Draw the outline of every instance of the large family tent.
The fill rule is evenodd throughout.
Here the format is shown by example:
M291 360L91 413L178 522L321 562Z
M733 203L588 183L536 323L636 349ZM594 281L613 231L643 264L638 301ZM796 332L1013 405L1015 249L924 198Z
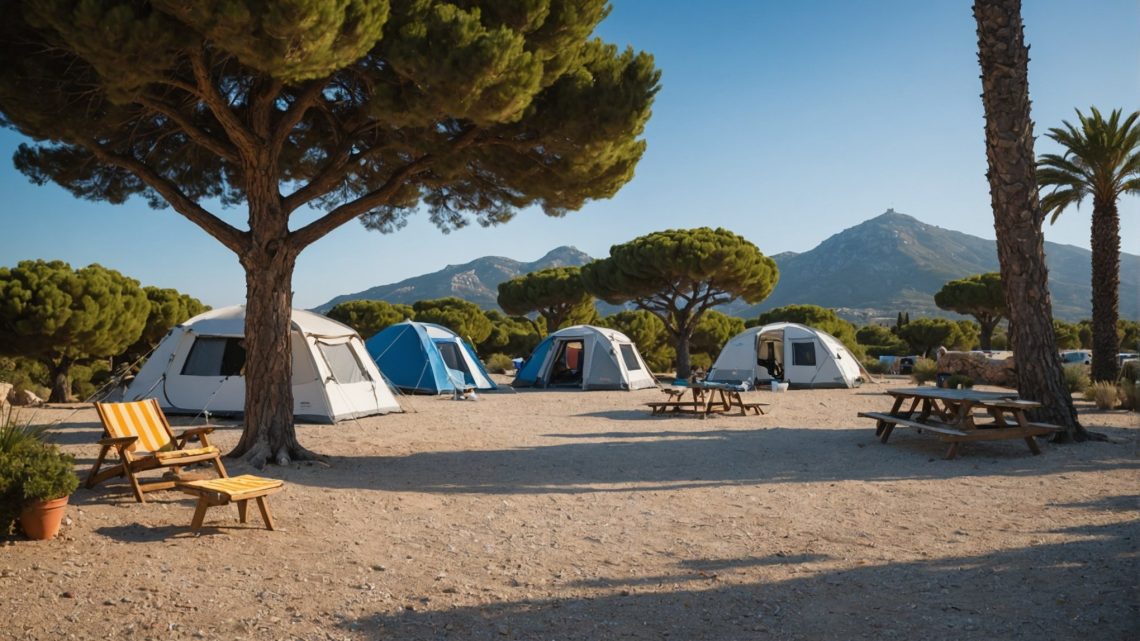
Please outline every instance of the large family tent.
M242 372L245 358L244 336L245 306L234 306L205 312L173 328L155 350L125 392L124 400L131 401L154 397L167 413L196 414L203 411L225 415L235 415L244 412L245 382ZM291 318L291 332L294 415L297 420L332 423L340 420L402 410L370 357L359 335L349 327L320 315L294 309Z
M820 330L794 323L776 323L745 330L728 341L707 374L706 380L715 382L764 384L776 379L788 383L790 388L849 388L861 384L859 362L838 339Z
M437 324L405 321L390 326L368 339L365 343L368 353L391 383L403 391L412 393L433 394L452 393L459 389L494 390L498 387L489 377L484 367L470 346L451 330Z
M559 330L545 338L535 349L524 365L519 369L514 383L515 387L579 387L585 390L603 390L610 389L631 390L655 387L656 382L633 342L624 334L616 330L586 325L578 325Z

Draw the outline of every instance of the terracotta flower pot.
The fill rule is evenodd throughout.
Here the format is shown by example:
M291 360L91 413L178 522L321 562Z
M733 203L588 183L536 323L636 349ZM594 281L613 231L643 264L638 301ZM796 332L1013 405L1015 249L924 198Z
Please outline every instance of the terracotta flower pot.
M27 504L22 510L20 516L20 523L24 533L32 540L45 540L53 538L57 535L66 510L69 496L64 497L47 501L38 501Z

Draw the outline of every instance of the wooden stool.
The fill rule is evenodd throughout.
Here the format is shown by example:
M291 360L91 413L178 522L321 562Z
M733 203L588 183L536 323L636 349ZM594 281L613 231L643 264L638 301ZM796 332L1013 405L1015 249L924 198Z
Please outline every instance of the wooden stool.
M255 498L267 529L271 531L275 529L266 497L283 489L283 481L258 477L249 474L235 477L183 482L177 482L177 488L181 491L198 496L198 501L191 525L191 530L197 530L202 527L207 508L214 506L222 506L232 502L237 502L240 523L247 523L247 501Z

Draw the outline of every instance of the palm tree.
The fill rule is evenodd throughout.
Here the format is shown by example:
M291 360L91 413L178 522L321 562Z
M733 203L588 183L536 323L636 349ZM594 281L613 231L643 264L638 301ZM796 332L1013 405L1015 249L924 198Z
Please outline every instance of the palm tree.
M1016 357L1019 395L1043 404L1033 418L1065 427L1057 437L1062 440L1085 440L1091 436L1079 423L1071 398L1066 388L1052 322L1052 307L1047 282L1042 225L1045 220L1034 181L1033 123L1031 119L1028 80L1028 48L1024 41L1020 0L974 0L974 13L977 24L978 56L981 69L987 163L1000 270L1010 321L1010 341Z
M1051 128L1046 135L1065 148L1064 155L1044 154L1038 159L1037 180L1041 188L1053 187L1052 191L1042 197L1041 204L1046 213L1052 212L1050 223L1054 223L1062 212L1071 205L1079 206L1087 196L1092 196L1093 204L1091 239L1092 261L1092 320L1093 342L1092 379L1114 381L1118 375L1117 354L1120 348L1117 333L1120 256L1120 227L1117 200L1123 194L1140 192L1140 112L1134 112L1122 121L1120 109L1112 112L1107 120L1093 106L1089 118L1077 110L1080 129L1063 120L1063 128Z

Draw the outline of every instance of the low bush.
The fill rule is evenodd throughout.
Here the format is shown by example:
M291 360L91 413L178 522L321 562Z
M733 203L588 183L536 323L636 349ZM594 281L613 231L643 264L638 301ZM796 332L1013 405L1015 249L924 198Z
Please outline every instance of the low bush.
M514 365L512 360L509 356L500 353L496 353L487 358L486 363L487 370L492 373L500 374L504 374L509 370L513 369Z
M1098 381L1091 384L1085 394L1086 398L1094 402L1095 406L1099 409L1114 409L1119 401L1120 391L1117 386L1113 383L1105 381Z
M974 383L973 379L968 376L960 374L956 374L949 377L946 382L946 386L951 389L956 389L960 388L965 389L973 388Z
M1135 412L1140 410L1140 385L1140 381L1132 381L1122 380L1119 385L1121 396L1121 407Z
M934 360L927 358L918 358L914 364L911 375L914 382L920 385L935 380L937 372L937 366Z
M1080 363L1064 365L1064 379L1066 387L1071 394L1083 393L1088 389L1090 382L1089 371L1088 367Z
M870 359L863 362L864 367L869 373L876 374L887 374L890 370L890 364L874 359Z
M1140 381L1140 360L1130 360L1124 362L1120 369L1120 379L1123 381L1129 381L1133 382Z

